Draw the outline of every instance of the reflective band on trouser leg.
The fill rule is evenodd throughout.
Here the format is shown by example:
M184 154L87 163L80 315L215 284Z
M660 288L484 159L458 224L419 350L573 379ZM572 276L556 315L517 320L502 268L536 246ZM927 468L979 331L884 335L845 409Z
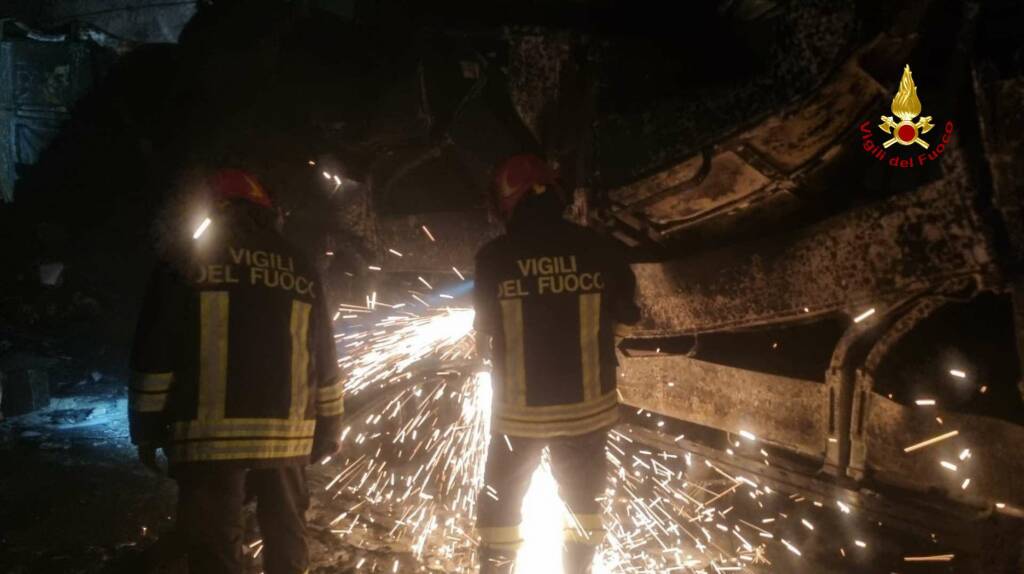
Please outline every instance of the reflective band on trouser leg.
M130 410L141 413L162 412L166 405L169 393L173 380L173 373L151 373L133 372L129 388L129 406Z
M600 514L572 514L566 521L564 529L564 539L568 542L574 542L595 545L599 545L604 539L605 531L603 527L602 518Z
M502 526L480 527L477 528L481 541L481 546L496 550L507 551L516 551L522 546L523 542L520 532L520 528L517 524L516 526Z

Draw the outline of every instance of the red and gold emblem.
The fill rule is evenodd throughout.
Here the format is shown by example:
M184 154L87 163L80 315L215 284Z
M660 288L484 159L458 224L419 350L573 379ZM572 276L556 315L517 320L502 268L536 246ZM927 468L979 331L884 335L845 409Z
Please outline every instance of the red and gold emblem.
M901 122L896 122L892 116L881 116L882 123L878 126L882 131L893 136L882 144L885 149L896 143L907 146L915 143L926 149L930 145L919 136L933 129L932 116L921 116L915 124L912 120L920 114L922 106L917 94L917 88L914 83L909 65L905 65L898 91L892 102L891 109L895 117L899 118Z

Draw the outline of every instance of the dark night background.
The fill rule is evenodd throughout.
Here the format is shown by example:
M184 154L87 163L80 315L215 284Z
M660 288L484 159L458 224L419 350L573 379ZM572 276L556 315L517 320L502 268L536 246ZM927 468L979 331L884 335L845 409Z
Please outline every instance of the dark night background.
M1019 162L1024 91L1024 9L1018 1L882 0L525 1L275 0L172 1L0 1L0 372L4 373L7 426L0 450L0 566L3 572L98 572L132 550L118 545L167 512L166 502L147 504L151 483L138 471L118 501L134 518L108 525L109 517L71 518L68 531L39 546L43 533L21 524L54 525L95 489L119 488L126 447L108 436L76 442L53 436L24 440L10 404L12 384L40 377L52 397L120 396L137 308L146 279L169 234L186 227L196 183L212 168L240 165L256 173L287 213L286 234L315 257L336 301L360 301L369 290L402 290L421 274L444 283L453 264L467 269L474 246L495 229L486 211L487 186L494 163L513 152L539 152L558 164L566 187L585 197L590 224L628 244L637 264L697 261L693 282L730 279L721 253L771 258L774 251L829 227L831 221L962 174L972 192L962 200L991 255L991 265L940 291L946 302L897 342L874 371L875 391L905 405L927 394L955 412L1023 422L1013 291L1020 288L1021 239ZM656 351L767 373L823 383L851 310L838 306L744 325L740 328L655 327L625 345L639 355ZM862 153L855 125L889 113L889 98L907 61L938 134L945 119L955 119L961 155L916 171L893 170ZM713 175L724 149L756 168L771 184L735 203L696 190L671 171L684 162L706 160ZM38 485L50 502L18 505L2 493L22 492L25 474L42 454L107 461L72 486L48 477ZM780 141L828 132L831 144L793 164L765 152ZM795 131L762 127L824 101L831 81L857 79ZM441 259L409 236L422 221L443 221L431 227L453 241ZM413 254L384 279L366 268L386 262L392 246ZM948 383L950 365L963 366L986 392ZM60 264L60 280L44 286L39 273L47 264ZM833 261L823 256L807 274L826 276ZM91 542L83 532L110 529L109 537ZM908 259L904 275L914 278L923 265ZM923 286L908 279L885 293ZM322 170L345 178L337 187ZM859 97L867 85L880 95Z

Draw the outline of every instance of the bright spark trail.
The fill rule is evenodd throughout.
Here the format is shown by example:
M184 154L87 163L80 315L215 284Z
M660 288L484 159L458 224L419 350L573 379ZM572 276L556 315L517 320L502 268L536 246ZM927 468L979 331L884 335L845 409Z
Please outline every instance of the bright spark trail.
M328 463L332 478L326 486L327 496L344 504L328 523L332 533L345 540L358 533L384 542L396 553L411 556L415 562L403 565L396 557L361 559L359 571L476 572L475 504L481 489L489 496L482 478L488 444L491 392L490 377L473 354L472 309L420 306L421 313L407 312L405 306L383 304L374 295L365 306L343 305L339 310L347 319L335 323L342 332L335 336L346 380L347 425L342 432L342 457ZM651 574L669 572L688 574L761 573L772 571L770 560L805 560L809 542L828 515L849 516L852 508L845 503L775 491L755 477L730 474L710 459L682 450L672 454L635 441L622 430L612 429L608 439L609 483L603 502L607 535L595 564L594 574ZM518 573L561 574L561 530L568 516L545 460L535 474L523 506L525 544L518 556ZM865 541L848 536L829 545L846 560L849 547L867 553ZM768 457L753 433L744 431L732 446Z
M483 473L489 435L490 377L473 358L472 310L462 308L432 309L426 314L373 312L348 306L341 311L363 311L361 323L341 322L347 333L336 335L346 379L347 401L360 404L343 433L343 459L331 462L338 467L326 489L334 496L366 502L359 508L341 513L331 521L332 532L343 537L371 522L360 510L375 511L373 524L423 564L449 572L474 572L476 541L473 527L477 495L484 486ZM728 501L744 489L759 497L768 494L754 483L722 476L695 458L639 449L628 436L612 430L607 454L610 465L609 487L604 502L608 535L595 568L595 573L714 572L743 571L744 564L766 564L762 531L728 519ZM519 555L519 572L559 573L562 523L568 517L546 462L537 470L524 504L525 544ZM692 482L686 477L692 464L704 478Z

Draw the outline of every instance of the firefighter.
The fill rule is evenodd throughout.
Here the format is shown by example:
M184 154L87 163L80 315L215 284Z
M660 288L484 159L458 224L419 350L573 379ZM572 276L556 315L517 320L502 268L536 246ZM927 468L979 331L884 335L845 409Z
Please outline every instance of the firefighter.
M140 315L131 359L132 375L129 397L130 434L143 463L154 468L157 448L162 448L179 487L177 531L187 549L190 572L197 574L239 574L243 573L243 506L248 498L256 498L258 520L264 545L264 571L268 574L297 574L309 571L304 515L309 503L304 466L337 453L343 404L342 389L323 287L316 279L313 264L281 236L278 216L268 195L252 175L238 170L221 170L208 179L215 208L207 223L197 229L180 263L162 262L152 276Z
M519 530L522 500L545 447L549 450L551 466L562 498L573 515L565 526L564 569L569 574L590 572L594 554L603 537L599 502L606 485L606 433L617 420L615 325L634 324L640 317L634 300L635 278L618 243L562 218L565 207L555 173L537 156L525 155L511 157L497 171L494 183L494 206L506 227L506 233L483 246L476 256L474 299L479 354L493 361L493 398L490 442L485 473L485 488L479 497L477 523L481 544L479 554L482 573L511 572L522 540Z

